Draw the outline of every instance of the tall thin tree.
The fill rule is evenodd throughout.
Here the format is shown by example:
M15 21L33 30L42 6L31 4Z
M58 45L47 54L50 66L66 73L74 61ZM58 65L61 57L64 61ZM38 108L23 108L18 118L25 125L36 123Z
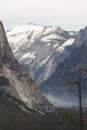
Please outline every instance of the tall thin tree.
M69 80L68 82L71 84L76 84L78 86L79 98L79 115L80 119L79 117L80 121L80 130L84 130L84 122L83 117L82 104L82 97L81 84L81 78L83 74L85 74L86 71L87 73L87 70L83 68L79 67L76 72L77 74L77 79L75 80Z

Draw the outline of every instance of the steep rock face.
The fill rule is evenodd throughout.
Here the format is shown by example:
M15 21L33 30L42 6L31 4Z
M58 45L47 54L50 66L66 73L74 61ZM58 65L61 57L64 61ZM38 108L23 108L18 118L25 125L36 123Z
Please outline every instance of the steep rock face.
M74 45L73 44L76 34L77 36L76 32L68 32L61 29L60 27L56 26L43 26L37 25L30 23L32 24L27 24L13 28L12 30L7 33L8 40L11 47L15 56L18 60L22 66L25 73L26 72L28 75L29 66L31 66L30 68L32 72L34 80L35 80L36 84L40 85L43 81L44 81L54 72L57 65L70 55L70 51L70 47ZM66 48L69 47L69 49Z
M12 52L8 44L7 38L5 33L1 20L0 22L0 54L1 64L9 67L10 68L11 68L17 72L21 73L20 67L17 61L14 57Z
M14 57L14 56L9 46L4 29L3 24L2 26L2 22L0 22L0 90L2 90L6 93L7 93L16 98L19 100L20 100L29 108L35 109L39 111L47 111L49 112L54 110L54 108L48 101L40 92L37 88L34 82L29 78L25 76L22 72L18 62L17 61Z
M79 31L77 36L76 37L74 42L75 46L80 47L81 47L81 46L83 43L84 42L87 40L87 26L83 29L82 29Z
M60 98L64 100L74 102L78 101L78 90L77 85L74 84L74 85L69 84L67 81L72 80L76 80L77 78L77 74L76 69L80 67L86 70L87 70L87 41L85 41L81 47L77 48L71 53L70 57L65 60L65 61L58 65L55 71L49 78L49 79L42 84L41 84L40 88L41 90L44 94L53 96L57 98ZM87 71L82 77L82 78L81 82L82 81L81 85L82 89L82 95L83 103L87 108L87 99L86 101L87 95Z

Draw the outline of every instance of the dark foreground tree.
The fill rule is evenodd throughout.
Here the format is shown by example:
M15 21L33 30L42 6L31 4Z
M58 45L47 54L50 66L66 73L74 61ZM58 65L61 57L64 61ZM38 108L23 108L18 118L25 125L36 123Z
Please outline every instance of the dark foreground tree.
M79 115L80 119L79 117L80 121L80 130L84 130L84 121L83 117L82 104L82 96L81 85L81 81L82 75L84 75L87 71L87 69L85 69L81 67L79 67L76 71L77 79L75 80L69 80L68 82L71 84L76 84L78 88L79 96Z

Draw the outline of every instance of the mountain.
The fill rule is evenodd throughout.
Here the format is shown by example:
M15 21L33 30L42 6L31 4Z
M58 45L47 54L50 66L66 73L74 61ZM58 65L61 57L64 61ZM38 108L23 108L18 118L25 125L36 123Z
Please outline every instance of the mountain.
M87 41L85 41L82 45L82 46L78 48L78 47L74 50L66 60L58 65L55 71L45 82L40 85L40 89L44 94L54 96L52 97L56 97L56 101L59 97L60 100L60 98L64 101L74 102L78 101L78 89L76 85L72 85L67 82L67 81L72 80L76 80L77 78L77 74L76 70L79 68L83 68L83 69L87 70ZM82 77L82 84L81 82L82 90L83 104L86 105L87 103L87 99L86 101L87 95L87 71ZM49 101L50 99L48 95Z
M85 40L86 42L87 38L87 25L85 28L80 30L77 35L74 42L74 45L78 47L81 47Z
M37 111L48 112L50 112L54 110L54 109L53 105L49 103L49 102L40 92L34 82L31 78L27 77L24 75L18 62L15 58L12 52L10 47L9 46L7 39L2 22L0 20L0 91L3 97L2 100L4 97L8 98L8 101L14 101L15 104L20 104L19 106L25 109L26 111L26 106L29 109L33 109ZM1 100L1 97L0 99ZM3 101L0 101L1 102Z
M7 32L7 36L10 46L11 47L16 58L17 58L21 65L25 74L29 75L35 81L37 85L39 85L43 82L48 79L48 77L52 75L53 71L54 72L57 65L65 60L70 54L71 50L72 50L74 41L77 34L77 33L73 31L71 32L66 31L57 26L46 26L36 25L32 23L29 24L21 25L14 28L11 31Z

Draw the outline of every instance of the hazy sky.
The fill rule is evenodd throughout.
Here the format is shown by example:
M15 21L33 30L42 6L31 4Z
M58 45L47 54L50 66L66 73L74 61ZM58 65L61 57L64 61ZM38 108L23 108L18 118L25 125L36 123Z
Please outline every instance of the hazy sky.
M6 30L7 29L19 24L28 23L32 22L37 24L46 25L57 25L64 29L69 30L79 30L80 28L84 28L87 24L87 0L0 0L0 18L3 22L5 26Z

